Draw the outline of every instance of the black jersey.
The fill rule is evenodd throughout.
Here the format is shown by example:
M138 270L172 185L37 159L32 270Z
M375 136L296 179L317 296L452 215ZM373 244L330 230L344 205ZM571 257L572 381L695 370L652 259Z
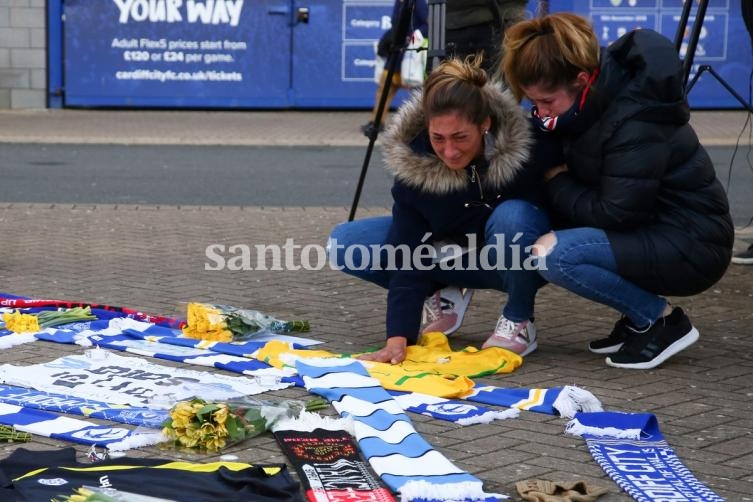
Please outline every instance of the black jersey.
M60 451L17 452L0 462L0 478L5 483L0 493L4 501L43 501L74 494L80 487L90 487L111 496L116 500L133 500L135 495L142 495L167 501L258 502L304 502L299 483L292 479L285 465L253 465L235 462L217 462L203 464L162 459L121 458L93 464L79 464L74 461L66 462ZM49 465L62 461L64 465Z

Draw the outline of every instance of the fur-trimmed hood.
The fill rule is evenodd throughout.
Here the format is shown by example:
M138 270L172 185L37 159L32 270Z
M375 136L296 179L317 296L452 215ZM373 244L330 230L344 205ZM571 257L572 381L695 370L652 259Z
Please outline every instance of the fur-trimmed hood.
M414 141L426 128L424 114L422 108L422 91L414 91L411 97L399 110L385 134L383 152L387 168L400 182L424 192L440 195L465 188L468 183L468 177L465 170L451 170L431 151L418 151L413 145ZM504 90L497 84L489 82L481 90L488 95L491 107L492 127L491 132L494 136L494 146L489 159L489 169L483 180L484 186L493 189L498 189L510 183L523 168L533 141L529 120L509 90Z

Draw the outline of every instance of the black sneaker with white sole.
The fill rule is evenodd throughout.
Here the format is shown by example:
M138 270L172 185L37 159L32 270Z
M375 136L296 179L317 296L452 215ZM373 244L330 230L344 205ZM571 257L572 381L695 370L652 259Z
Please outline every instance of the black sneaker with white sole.
M612 354L618 352L624 343L631 334L635 334L629 320L626 316L622 316L615 324L611 333L605 338L589 342L588 346L588 350L593 353L600 354Z
M687 348L698 340L699 334L681 308L675 307L670 315L659 320L644 333L635 333L628 338L618 352L606 358L606 364L613 367L633 369L652 369L661 364L674 355Z
M731 258L731 262L737 264L753 265L753 243L747 249L736 254Z

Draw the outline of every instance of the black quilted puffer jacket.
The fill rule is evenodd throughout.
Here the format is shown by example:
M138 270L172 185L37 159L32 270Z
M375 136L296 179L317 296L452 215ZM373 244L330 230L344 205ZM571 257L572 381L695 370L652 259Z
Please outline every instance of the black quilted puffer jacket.
M622 37L602 52L600 73L580 115L564 129L554 131L562 140L569 172L557 175L546 185L555 218L564 227L597 227L606 231L615 254L620 275L655 294L686 296L704 291L720 279L729 264L734 235L726 194L716 176L712 162L689 123L689 108L683 92L681 64L672 42L652 30L637 30Z

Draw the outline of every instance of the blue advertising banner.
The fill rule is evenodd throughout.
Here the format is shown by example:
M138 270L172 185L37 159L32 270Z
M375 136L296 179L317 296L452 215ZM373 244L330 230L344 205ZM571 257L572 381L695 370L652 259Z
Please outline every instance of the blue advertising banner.
M258 2L239 0L193 1L169 0L65 0L64 5L64 58L65 104L70 105L205 106L237 106L254 96L264 100L271 106L285 105L289 76L287 64L276 62L270 57L262 72L253 55L255 46L274 44L283 53L289 53L290 37L278 35L289 31L285 16L267 15L266 8ZM264 16L264 23L258 21L259 16Z
M292 69L291 88L291 105L298 107L354 107L371 108L375 102L376 85L374 78L376 59L375 46L379 38L391 25L392 0L322 0L309 2L310 22L304 27L299 25L293 28L293 45L290 65ZM396 104L406 95L405 91L400 91Z
M750 99L748 92L753 62L753 44L742 20L740 0L709 0L693 61L691 80L701 65L710 65L743 99ZM553 0L550 6L550 12L571 11L590 18L602 45L606 46L630 30L642 28L648 28L658 31L674 42L685 0ZM687 96L692 108L742 108L741 104L710 74L704 72ZM685 57L690 34L695 20L698 0L686 0L695 2L684 34L680 53L681 57Z
M370 108L375 100L375 44L389 26L393 0L309 0L305 7L300 0L48 0L50 106L210 108ZM693 73L703 64L711 65L738 93L747 98L750 73L753 63L751 40L742 22L739 0L710 0L695 57ZM572 11L590 18L604 46L634 28L652 28L674 40L684 0L550 0L549 12ZM740 104L710 75L704 73L688 97L693 108L740 108ZM529 0L529 15L533 16L540 2ZM401 91L393 104L398 104L408 93ZM681 53L686 51L688 28Z
M292 0L66 0L62 3L63 23L63 102L65 106L200 107L251 107L274 108L299 107L371 107L374 101L374 43L390 25L391 0L343 0L313 1L305 8Z

